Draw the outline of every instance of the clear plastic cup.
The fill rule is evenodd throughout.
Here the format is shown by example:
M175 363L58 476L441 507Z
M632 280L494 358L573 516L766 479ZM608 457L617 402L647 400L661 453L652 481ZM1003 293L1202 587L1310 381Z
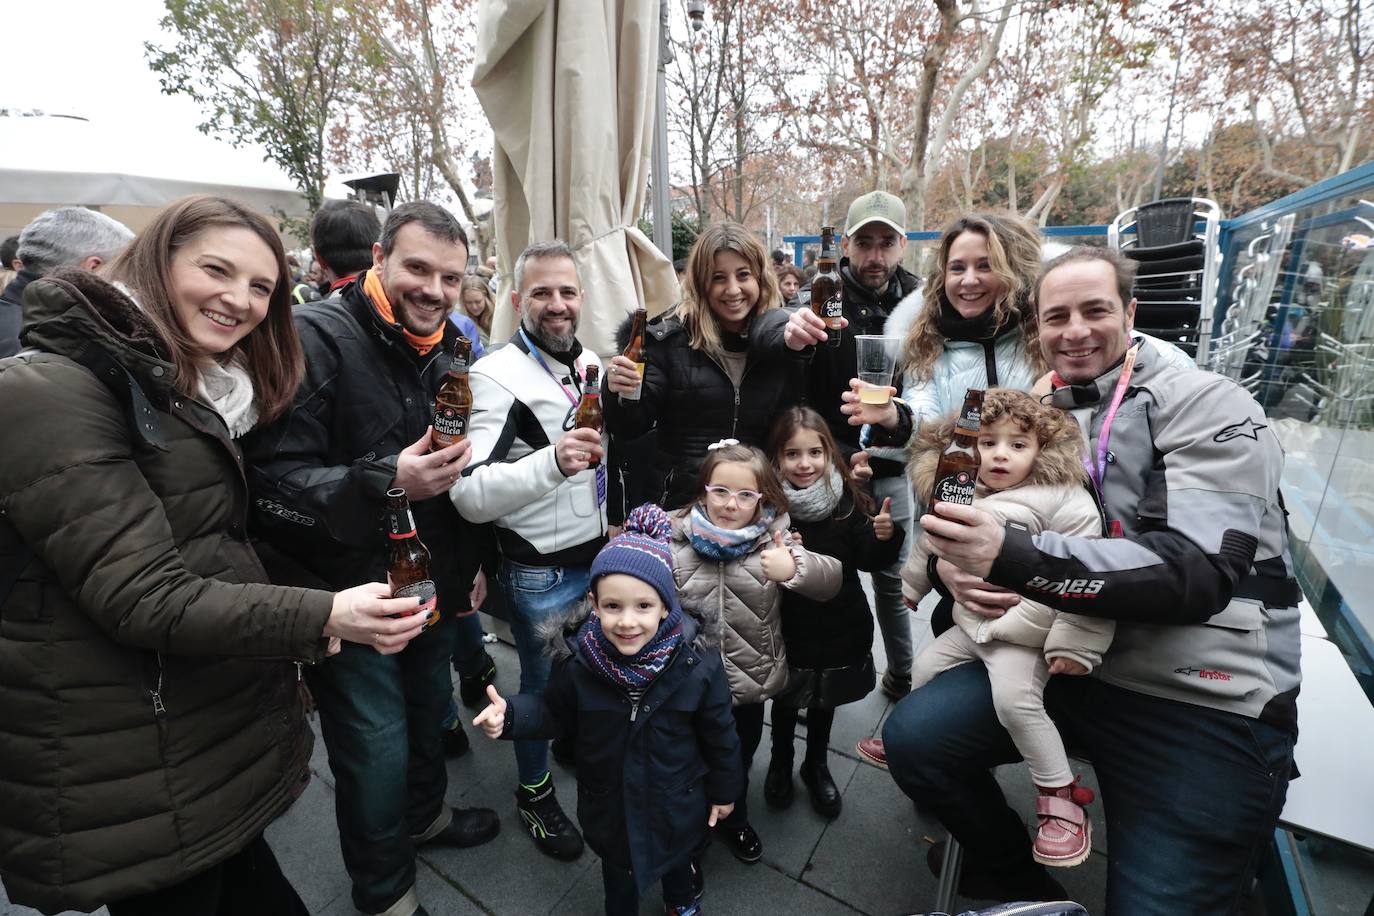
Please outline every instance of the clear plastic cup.
M857 335L856 342L858 376L862 384L859 394L861 403L877 405L887 404L890 399L890 390L901 339L895 336Z

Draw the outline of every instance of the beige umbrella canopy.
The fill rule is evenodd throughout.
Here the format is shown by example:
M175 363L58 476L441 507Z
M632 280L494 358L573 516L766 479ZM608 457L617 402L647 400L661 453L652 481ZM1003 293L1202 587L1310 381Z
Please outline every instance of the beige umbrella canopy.
M492 335L503 338L516 328L509 293L514 258L530 243L561 237L573 248L585 294L579 336L584 345L606 357L615 351L614 332L628 312L642 304L654 315L677 301L678 287L671 263L634 224L644 205L655 111L654 77L659 49L658 0L481 0L473 87L494 130L494 222L501 287Z

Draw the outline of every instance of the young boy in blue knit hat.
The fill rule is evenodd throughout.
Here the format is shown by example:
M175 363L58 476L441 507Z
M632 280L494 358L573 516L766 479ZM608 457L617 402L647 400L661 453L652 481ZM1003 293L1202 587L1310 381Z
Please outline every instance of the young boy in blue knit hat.
M543 696L519 694L504 701L493 686L487 688L491 703L473 721L492 738L518 739L575 736L579 818L587 844L601 857L607 916L639 914L639 898L654 882L661 882L667 914L699 915L702 881L692 855L706 843L708 827L729 813L744 784L740 754L719 647L719 623L680 606L673 577L669 518L652 503L630 512L622 534L610 540L592 563L589 600L574 609L548 632L554 667Z

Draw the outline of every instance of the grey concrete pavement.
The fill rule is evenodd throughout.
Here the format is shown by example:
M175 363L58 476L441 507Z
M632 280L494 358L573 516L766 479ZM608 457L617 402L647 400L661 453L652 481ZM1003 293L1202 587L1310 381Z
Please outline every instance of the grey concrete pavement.
M766 731L751 774L751 817L764 845L764 861L750 867L737 862L725 847L715 843L704 861L708 885L703 909L712 914L775 914L892 916L923 912L933 904L937 883L924 866L927 845L945 834L932 818L918 814L885 772L860 762L853 749L858 738L876 733L891 706L877 690L866 699L838 710L830 746L830 767L844 794L844 813L829 822L813 812L799 778L794 804L786 811L772 811L762 800L762 783L768 764L771 735ZM449 802L457 806L491 806L501 814L502 832L492 843L470 850L422 849L419 854L418 891L431 916L532 916L601 913L602 903L599 861L590 851L571 864L541 856L521 827L514 806L515 767L511 746L486 739L469 727L474 750L450 764ZM354 913L334 820L334 788L321 741L317 741L312 784L290 811L268 830L268 838L286 873L314 915L350 916ZM1056 875L1093 912L1101 912L1106 868L1105 841L1098 840L1093 857L1083 866ZM1014 803L1029 819L1034 791L1022 767L1006 767L998 774ZM499 668L498 689L507 694L518 690L518 662L512 647L499 643L490 648ZM554 763L554 778L566 810L576 812L576 787L572 773ZM0 891L0 915L31 916L35 911L8 903ZM924 614L914 620L918 649L930 637ZM643 903L642 914L662 913L661 902L653 895ZM881 643L874 648L878 668L885 666ZM799 733L796 760L804 753Z

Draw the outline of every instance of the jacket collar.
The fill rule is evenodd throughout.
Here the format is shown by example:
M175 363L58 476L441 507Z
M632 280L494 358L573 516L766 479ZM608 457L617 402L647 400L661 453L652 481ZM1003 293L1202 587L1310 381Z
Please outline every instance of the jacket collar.
M583 351L580 341L574 339L573 346L567 351L561 354L555 354L535 344L540 353L550 361L565 365L571 369ZM528 332L521 334L522 326L518 324L509 342L519 350L529 355L532 351L526 341L534 342L534 338L528 336Z
M362 271L337 294L342 302L363 328L369 330L385 345L398 349L420 364L426 364L439 353L452 353L459 333L455 325L445 317L442 340L434 349L422 356L408 343L399 324L391 324L382 318L363 289L363 279L368 271Z
M879 294L863 284L852 274L848 257L841 259L839 270L842 280L846 300L855 303L866 303L880 310L885 315L893 310L901 300L919 286L919 279L899 264L884 291Z
M1071 410L1093 406L1110 400L1114 389L1121 375L1124 355L1103 374L1087 382L1063 386L1055 389L1050 396L1050 403L1064 410ZM1139 344L1139 349L1131 377L1132 387L1140 387L1152 379L1164 363L1148 340L1133 336L1132 341Z
M134 301L110 283L86 271L70 267L31 282L26 291L24 340L27 345L88 364L94 349L123 367L156 400L167 401L176 381L176 369L160 350L160 339L152 323Z

